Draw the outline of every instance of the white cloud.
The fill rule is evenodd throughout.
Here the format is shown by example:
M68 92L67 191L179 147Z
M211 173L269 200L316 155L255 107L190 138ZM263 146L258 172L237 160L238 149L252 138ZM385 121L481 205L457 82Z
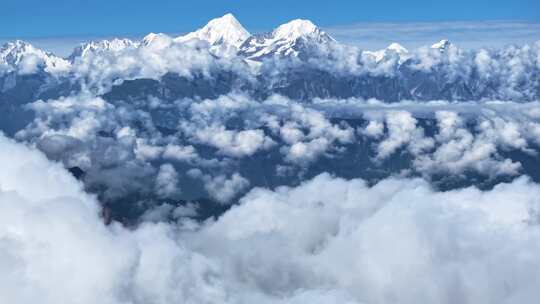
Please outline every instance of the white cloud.
M188 221L180 222L179 226L147 222L128 230L115 223L106 227L99 217L99 209L94 197L84 193L80 184L58 165L51 163L40 153L0 137L0 232L0 300L16 304L39 302L46 304L62 302L67 298L82 303L238 303L303 303L307 301L333 303L452 303L456 301L478 303L535 303L538 297L540 234L538 227L540 187L523 177L509 184L501 184L488 192L472 188L435 193L426 181L418 179L388 179L370 187L362 180L344 180L324 174L293 188L282 187L275 190L255 189L217 220L198 224Z
M164 164L160 166L155 182L155 190L158 197L163 198L173 198L179 194L180 190L178 184L178 174L174 167L170 164Z
M423 129L416 127L417 121L409 112L403 111L391 111L386 114L386 124L388 131L388 136L379 143L377 147L378 153L377 158L382 159L386 158L400 148L407 145L409 150L414 154L418 154L426 150L432 149L433 141L424 137Z
M29 55L24 57L21 61L19 65L20 69L19 69L18 73L22 75L33 74L37 72L40 65L41 64L43 64L43 60L39 57L37 55L31 54Z
M250 185L249 181L237 173L234 173L229 177L222 175L213 176L209 175L202 175L201 178L204 183L204 187L211 197L223 204L230 203L232 199L239 195L239 193L245 190Z
M281 161L307 169L322 157L332 158L346 156L350 148L362 147L363 153L375 152L379 167L401 149L411 157L410 171L422 174L428 178L434 174L447 173L458 175L467 172L478 173L486 177L505 175L515 176L521 172L523 166L516 160L503 157L506 152L515 151L531 154L538 141L538 118L535 113L537 103L487 102L483 103L409 102L386 104L372 100L318 100L313 104L303 104L284 97L274 96L261 103L255 102L245 95L236 93L213 100L182 100L167 106L166 112L179 117L167 123L167 128L175 130L175 134L165 135L155 126L166 122L161 113L135 104L112 104L100 98L86 94L53 100L35 102L29 106L36 114L36 118L28 127L17 134L18 139L34 143L51 158L62 161L67 167L79 167L86 171L85 184L92 188L106 186L108 198L126 194L130 191L138 191L154 197L156 188L145 183L144 178L154 179L159 171L154 162L169 162L175 166L186 166L198 168L229 168L222 172L235 172L236 162L258 153L281 153L280 159L275 159L276 173ZM340 117L368 120L367 126L353 128ZM418 122L426 118L438 123L427 130ZM124 182L127 177L138 176L140 184ZM203 146L214 147L217 151L210 151Z
M263 130L241 130L243 131L228 130L223 126L211 126L207 128L195 131L194 137L198 141L218 148L220 152L226 155L238 157L250 156L260 150L266 150L275 144L271 138L265 136Z
M539 238L537 227L525 223L535 217L528 210L539 208L539 202L533 193L524 193L532 186L536 194L540 190L523 179L508 185L502 185L489 192L482 192L473 188L436 194L423 180L386 180L371 188L359 180L346 181L322 175L296 188L280 188L273 192L265 189L256 189L243 198L241 206L232 209L215 223L194 234L189 240L196 242L194 246L207 254L226 261L222 270L251 287L286 297L295 295L297 290L315 291L323 285L326 289L344 291L348 297L362 303L454 303L457 298L461 301L511 303L515 301L530 302L538 295L534 282L540 279L536 271L528 267L540 261L532 256L539 246L530 243L530 238ZM523 258L516 258L518 252L524 254ZM277 253L268 248L281 248ZM511 266L506 263L507 259L514 261Z
M198 155L194 147L190 145L191 146L180 146L172 144L168 144L164 149L163 153L163 157L166 159L176 160L179 161L189 161L198 158Z
M245 74L248 67L238 58L218 58L211 53L207 44L196 41L192 41L184 43L176 43L168 36L160 34L147 42L143 41L140 47L134 48L127 48L113 52L91 52L82 57L77 57L72 68L73 74L87 87L102 93L107 92L112 85L120 83L124 80L143 78L159 79L168 72L174 73L183 77L192 78L195 74L210 78L213 70L223 70L234 71Z
M273 118L263 117L263 120L273 132L280 136L282 141L287 145L281 147L281 151L285 154L286 161L302 165L306 165L317 160L322 155L328 151L338 147L338 145L343 144L353 143L355 139L354 130L349 126L345 124L333 124L325 117L324 113L304 106L301 104L288 100L287 106L291 109L292 114Z
M521 166L519 163L499 157L497 153L499 145L503 147L509 147L515 149L525 149L526 141L520 137L516 123L505 123L498 117L493 118L494 124L489 119L479 118L478 129L479 133L473 134L465 127L464 122L455 112L440 111L435 113L438 123L439 132L435 137L439 144L433 153L421 155L415 162L421 171L448 171L456 175L468 169L473 169L477 172L492 176L501 175L517 175Z
M305 164L314 161L327 150L330 144L326 138L317 138L310 141L304 142L297 142L290 146L290 148L284 150L286 154L286 159L293 163Z
M383 135L384 133L384 124L380 122L375 120L371 120L365 128L366 129L360 130L360 133L364 134L370 137L377 138Z

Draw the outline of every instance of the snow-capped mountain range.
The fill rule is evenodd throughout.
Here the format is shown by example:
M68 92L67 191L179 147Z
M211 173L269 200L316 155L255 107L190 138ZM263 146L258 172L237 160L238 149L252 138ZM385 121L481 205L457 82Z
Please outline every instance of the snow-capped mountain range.
M69 67L69 63L80 57L84 57L90 54L117 53L127 49L143 47L162 48L174 43L185 43L195 40L203 41L209 44L213 53L224 56L232 54L241 56L253 61L258 61L275 56L282 57L290 56L295 57L300 56L312 49L325 45L338 43L337 41L310 21L301 19L297 19L281 25L271 32L251 35L232 14L227 14L221 17L210 20L206 25L197 30L178 37L171 37L162 33L150 33L139 41L115 38L110 40L93 41L77 46L69 56L64 59L39 49L23 41L17 41L5 44L0 51L0 64L16 66L31 54L42 60L49 71L64 70ZM408 58L409 51L397 43L392 43L387 48L376 51L364 51L365 55L373 57L377 63L389 56L397 54L401 63ZM443 50L452 45L447 39L434 44L432 48Z
M176 37L171 37L162 33L157 34L153 33L146 36L140 41L132 41L128 39L117 39L86 43L76 48L69 57L72 61L91 52L95 53L102 52L116 52L131 47L145 47L151 44L159 48L158 44L163 47L173 43L185 43L195 40L203 41L209 44L214 54L221 55L240 55L251 60L260 60L274 56L297 56L308 46L314 46L337 42L309 20L296 19L280 26L268 33L251 35L232 14L227 14L221 17L210 20L204 27L184 35Z
M232 14L227 14L209 22L198 30L176 37L161 33L150 33L140 40L116 39L90 42L77 47L70 56L64 59L20 41L5 44L0 50L0 100L25 92L24 101L51 96L61 96L82 88L94 88L103 94L131 80L120 92L130 98L142 98L142 94L158 95L168 99L197 96L207 98L234 91L244 91L259 99L277 94L308 101L317 98L374 98L389 102L403 100L481 100L490 99L522 101L540 99L540 43L518 49L482 50L461 50L446 39L418 50L408 50L396 42L381 50L369 51L341 44L309 20L296 19L282 25L267 33L251 35ZM141 83L150 87L140 87Z
M7 70L18 70L20 74L29 74L37 72L37 68L41 68L47 72L52 73L63 72L69 69L69 61L37 48L30 44L20 40L15 40L17 41L5 43L0 49L0 73L2 70L2 66Z
M178 37L171 37L162 33L150 33L140 41L135 41L128 39L120 39L116 38L109 40L93 41L79 45L74 50L66 59L73 62L76 58L86 56L91 53L95 54L108 52L116 53L129 48L143 47L153 44L167 45L171 43L185 43L191 40L199 40L204 41L211 45L213 50L219 53L219 49L234 47L238 54L242 55L251 60L261 60L275 55L282 56L298 56L307 45L313 46L337 43L332 37L308 20L297 19L281 25L269 33L251 35L232 14L227 14L221 17L213 19L200 29ZM6 44L2 47L1 60L10 64L16 64L28 53L39 53L39 57L44 58L49 62L53 61L57 62L60 58L51 54L38 49L27 43L20 41ZM385 51L393 50L401 54L407 53L407 50L395 43L385 50L370 53L377 54L378 61L383 56ZM16 60L11 59L7 60L6 53L10 53L10 57L20 58Z
M92 41L88 43L83 44L75 48L71 55L67 58L72 61L77 58L86 56L90 53L111 52L118 52L131 47L138 47L139 43L133 41L129 39L118 39L117 38L110 40Z

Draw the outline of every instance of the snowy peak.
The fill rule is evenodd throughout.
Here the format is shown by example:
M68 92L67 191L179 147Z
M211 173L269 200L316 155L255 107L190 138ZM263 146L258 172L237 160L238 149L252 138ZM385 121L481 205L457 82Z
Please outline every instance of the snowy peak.
M302 37L309 37L318 39L321 38L326 39L331 38L323 32L314 24L310 20L297 19L289 22L280 26L273 31L272 34L275 39L279 39L292 40L298 39Z
M48 55L41 50L36 48L30 44L20 40L15 40L17 41L5 43L0 49L0 60L4 63L12 65L16 65L20 63L23 57L32 54L41 57Z
M238 48L244 41L250 37L250 33L245 29L233 15L229 13L221 17L213 19L206 25L200 29L183 36L178 37L174 40L177 42L182 42L194 39L206 41L211 45L219 45L224 44L236 47Z
M409 52L406 48L401 45L397 43L391 43L387 48L377 51L366 51L363 53L367 55L373 57L377 63L382 61L388 58L393 58L396 54L398 58L398 63L402 63L409 58Z
M157 40L165 38L166 35L162 33L150 33L144 37L143 38L140 44L144 46L152 43Z
M297 19L289 22L278 27L269 33L250 37L240 48L240 53L252 60L260 60L264 58L275 56L298 56L307 52L321 45L335 42L335 40L310 21L301 19Z
M161 33L150 33L143 38L140 43L139 46L140 47L153 50L163 49L169 46L173 43L173 39L169 36L165 34Z
M116 53L121 51L127 48L133 47L137 47L137 43L131 40L127 39L115 39L110 40L94 41L88 43L84 43L77 47L69 57L72 61L79 57L84 57L91 53L96 53L109 52Z
M61 58L37 48L30 44L20 40L4 44L0 49L0 65L5 65L21 74L29 74L37 72L41 68L51 73L66 71L70 66L69 62Z
M452 46L453 44L448 40L444 39L436 43L431 46L432 49L438 49L442 51L446 50Z
M397 43L391 43L387 48L387 50L391 50L397 52L399 54L407 54L409 52L406 48L401 45Z

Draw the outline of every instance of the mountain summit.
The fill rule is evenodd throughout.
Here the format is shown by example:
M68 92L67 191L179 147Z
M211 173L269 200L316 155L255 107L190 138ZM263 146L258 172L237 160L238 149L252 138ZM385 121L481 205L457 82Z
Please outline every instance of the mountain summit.
M297 19L289 22L278 27L269 33L253 36L246 40L240 48L240 53L252 60L259 60L267 57L278 56L301 56L306 53L323 44L335 42L335 40L315 25L309 20Z
M211 45L222 45L224 44L238 48L244 41L250 37L250 33L243 27L233 15L229 13L221 17L213 19L206 25L202 28L175 39L176 42L184 42L193 39L197 39L206 41Z
M452 46L454 45L448 40L444 39L436 43L431 46L432 49L437 49L441 51L441 52L446 50Z
M389 57L394 55L395 54L397 55L399 59L399 63L401 63L405 61L408 57L409 52L406 48L399 44L394 42L390 44L387 48L381 50L375 51L364 51L363 53L374 58L377 63L382 61Z
M116 53L130 47L137 47L137 43L129 39L122 39L114 38L116 39L109 40L93 41L86 43L82 44L76 48L68 58L72 61L79 57L83 57L91 53L100 53L107 52Z
M276 28L272 33L274 38L280 40L286 40L290 41L302 38L309 38L317 41L324 42L332 41L333 39L321 30L314 24L311 21L302 19L295 19Z
M12 70L16 70L21 74L27 74L36 73L41 68L50 73L66 71L70 66L69 62L51 53L46 52L26 42L17 39L16 41L7 43L0 47L0 70L3 65Z

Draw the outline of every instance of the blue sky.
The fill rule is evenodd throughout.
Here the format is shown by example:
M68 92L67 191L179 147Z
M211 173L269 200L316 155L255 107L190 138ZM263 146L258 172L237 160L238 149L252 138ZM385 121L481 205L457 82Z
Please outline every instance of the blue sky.
M150 32L181 33L193 30L203 25L210 19L231 11L247 29L253 32L265 31L289 20L297 18L308 18L334 35L339 40L374 48L396 40L409 40L410 46L416 46L436 37L454 35L466 43L476 41L479 46L482 41L492 37L500 42L528 42L533 39L540 23L540 0L459 0L433 1L423 0L409 1L399 0L342 1L298 0L249 1L243 0L229 1L185 0L2 0L0 15L0 41L23 39L36 42L53 49L87 40L113 36L138 37ZM418 30L433 34L433 38L420 35ZM486 21L490 21L498 26L485 27ZM414 30L418 37L410 37ZM479 26L481 32L475 33ZM501 28L507 32L501 33Z
M199 0L16 0L2 0L0 15L0 37L29 37L89 35L134 34L150 32L179 32L188 31L205 23L208 19L231 11L248 28L265 30L291 19L298 18L307 18L322 26L328 26L369 21L434 21L477 20L540 20L540 0L452 0L438 1L418 0L414 1L394 0L346 1L294 0L257 0L215 1Z

